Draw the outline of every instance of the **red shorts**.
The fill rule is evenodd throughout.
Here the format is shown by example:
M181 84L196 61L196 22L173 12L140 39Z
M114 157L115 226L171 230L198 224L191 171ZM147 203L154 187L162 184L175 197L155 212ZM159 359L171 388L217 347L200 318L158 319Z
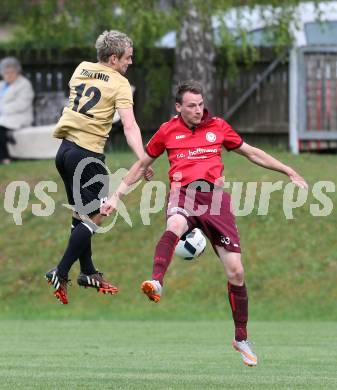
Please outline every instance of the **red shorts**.
M218 188L205 192L194 189L189 189L182 187L170 191L167 208L167 218L175 214L179 214L185 217L187 221L189 230L196 228L200 228L209 239L215 251L215 246L220 246L231 252L241 253L240 242L238 231L235 221L235 217L231 210L231 198L229 194Z

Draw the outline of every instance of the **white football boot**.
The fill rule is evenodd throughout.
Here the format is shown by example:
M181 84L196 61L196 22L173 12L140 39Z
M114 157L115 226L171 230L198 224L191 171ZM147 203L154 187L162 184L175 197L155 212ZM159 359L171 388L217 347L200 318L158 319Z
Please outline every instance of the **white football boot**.
M247 365L252 367L257 365L257 358L256 354L252 351L251 347L251 343L247 340L239 341L234 340L232 344L233 348L241 354L243 361L243 363Z

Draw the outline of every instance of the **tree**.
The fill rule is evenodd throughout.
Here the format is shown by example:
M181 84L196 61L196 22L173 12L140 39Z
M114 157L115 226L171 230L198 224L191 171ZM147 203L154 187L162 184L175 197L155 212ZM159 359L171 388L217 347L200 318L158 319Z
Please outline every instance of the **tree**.
M177 34L175 53L174 84L176 85L185 80L194 79L200 81L203 86L208 107L212 109L214 102L214 81L215 67L214 63L215 55L215 47L213 41L213 36L211 22L211 16L209 12L200 12L202 8L198 8L198 4L192 0L187 0L180 8L181 13L180 24Z
M243 57L246 63L251 63L258 58L258 51L249 44L247 37L248 29L239 16L236 31L231 31L226 22L225 16L227 11L236 9L238 14L244 18L247 12L243 12L243 7L253 10L253 8L259 6L260 15L268 29L270 42L278 52L290 45L292 38L289 27L291 23L296 22L295 8L302 1L298 0L249 0L245 1L223 0L206 1L202 0L188 0L184 1L174 0L167 1L178 17L179 23L177 34L175 53L175 67L174 80L177 85L181 80L194 79L201 81L209 107L214 109L215 74L215 63L216 53L221 51L227 70L227 74L234 77L237 72L236 64L239 57ZM215 45L215 32L213 28L215 17L218 25L218 49ZM318 5L319 1L315 0L317 7L317 14L319 14ZM237 44L239 38L241 45Z
M126 0L86 0L76 1L54 0L6 0L3 11L5 14L9 15L12 22L16 22L16 30L10 45L20 48L58 49L62 50L75 47L91 47L98 35L104 30L117 29L127 32L135 41L137 48L141 49L153 46L155 40L167 31L168 25L173 26L170 22L171 15L156 8L156 0L149 0L145 1L137 0L130 1Z
M6 0L2 11L12 20L16 20L18 25L14 39L10 44L18 48L34 47L39 48L55 48L60 50L76 46L91 46L99 33L106 29L119 29L128 33L135 41L137 60L141 59L147 68L150 93L149 98L154 94L153 104L159 101L157 91L168 81L156 73L154 58L146 55L146 49L153 47L157 39L170 30L178 31L175 51L174 82L175 86L180 81L193 78L202 81L210 108L214 106L215 61L217 52L221 51L227 72L235 74L237 60L239 55L248 63L256 59L257 52L249 43L247 36L248 26L239 18L234 32L229 28L226 18L226 12L233 9L244 18L247 12L242 12L242 6L251 10L259 5L261 16L269 27L270 38L276 50L286 47L292 41L289 26L295 19L295 7L299 4L300 0L174 0L86 0L76 1L54 0L36 0L32 1ZM215 43L214 18L218 22L217 47ZM318 8L319 1L315 0ZM240 38L240 45L236 44Z

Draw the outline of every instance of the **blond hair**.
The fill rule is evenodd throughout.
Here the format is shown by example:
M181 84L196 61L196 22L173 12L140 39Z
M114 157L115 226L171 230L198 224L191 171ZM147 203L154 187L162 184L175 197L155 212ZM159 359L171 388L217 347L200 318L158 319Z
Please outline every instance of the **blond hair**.
M133 47L133 43L131 39L125 34L119 31L115 30L110 31L105 31L97 38L96 42L95 47L97 51L97 57L98 61L104 62L108 62L110 56L115 55L119 60L125 52L125 49L129 47Z

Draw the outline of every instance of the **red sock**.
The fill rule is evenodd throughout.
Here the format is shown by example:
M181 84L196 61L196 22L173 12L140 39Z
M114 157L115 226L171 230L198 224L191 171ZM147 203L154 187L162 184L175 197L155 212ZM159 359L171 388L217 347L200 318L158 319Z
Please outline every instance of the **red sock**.
M163 279L167 269L172 259L174 250L180 238L174 233L170 231L166 231L162 236L159 241L156 247L154 257L153 270L152 275L152 279L159 281L163 287Z
M237 286L232 284L228 282L228 295L230 304L232 311L232 316L234 321L235 327L235 340L240 341L247 339L247 332L248 310L248 297L246 287L245 285L241 286Z

